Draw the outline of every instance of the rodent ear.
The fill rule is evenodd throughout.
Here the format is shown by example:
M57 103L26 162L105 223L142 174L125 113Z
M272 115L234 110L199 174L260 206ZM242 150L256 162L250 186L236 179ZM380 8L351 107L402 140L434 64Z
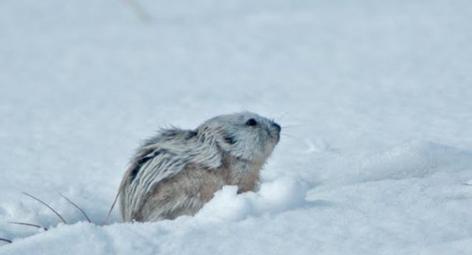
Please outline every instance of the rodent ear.
M234 136L228 135L224 135L223 137L226 143L230 144L232 145L236 143L236 140Z

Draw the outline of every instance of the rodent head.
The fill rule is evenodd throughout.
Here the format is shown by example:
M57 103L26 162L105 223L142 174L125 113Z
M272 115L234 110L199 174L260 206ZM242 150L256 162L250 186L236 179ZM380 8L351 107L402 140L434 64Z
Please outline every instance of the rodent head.
M264 161L269 157L280 138L280 134L281 128L279 124L271 120L251 112L243 112L234 114L220 115L208 120L196 129L197 134L205 140L210 139L216 142L223 151L237 158L252 161Z

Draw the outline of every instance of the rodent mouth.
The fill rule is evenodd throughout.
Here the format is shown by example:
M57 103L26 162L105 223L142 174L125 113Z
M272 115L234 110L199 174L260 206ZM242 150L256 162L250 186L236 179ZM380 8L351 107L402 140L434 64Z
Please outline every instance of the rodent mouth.
M280 141L281 127L280 125L274 122L273 122L269 131L270 136L274 139L276 144Z
M277 133L275 137L275 143L277 144L280 140L280 133Z
M270 132L270 136L275 142L276 145L280 140L280 131L276 131L278 132Z

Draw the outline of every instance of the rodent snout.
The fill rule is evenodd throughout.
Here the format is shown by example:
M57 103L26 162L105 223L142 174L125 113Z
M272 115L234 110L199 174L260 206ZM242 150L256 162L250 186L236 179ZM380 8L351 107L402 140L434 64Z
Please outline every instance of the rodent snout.
M278 133L282 132L281 131L281 126L278 124L274 122L271 124L273 128L275 128Z

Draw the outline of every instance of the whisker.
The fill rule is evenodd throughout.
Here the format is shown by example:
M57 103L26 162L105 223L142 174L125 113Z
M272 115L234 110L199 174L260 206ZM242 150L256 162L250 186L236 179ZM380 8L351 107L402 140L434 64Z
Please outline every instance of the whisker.
M303 125L299 124L289 124L287 125L282 125L282 128L286 128L299 127Z
M300 141L305 139L303 139L297 136L290 134L285 133L281 133L282 136L292 139Z
M0 238L0 242L1 241L9 243L12 243L12 241L8 239L2 238Z
M25 195L39 202L44 205L52 211L64 224L68 224L67 223L64 218L63 218L61 214L60 214L53 208L43 201L36 197L26 192L21 192Z
M76 209L78 209L81 213L86 219L89 223L93 223L92 222L85 211L79 206L64 195L60 193L58 194L63 197L66 201L73 205Z
M295 138L294 136L286 133L281 133L281 135L286 137Z
M36 224L21 222L7 222L10 224L21 225L33 227L42 229L46 231L49 229L47 228Z

